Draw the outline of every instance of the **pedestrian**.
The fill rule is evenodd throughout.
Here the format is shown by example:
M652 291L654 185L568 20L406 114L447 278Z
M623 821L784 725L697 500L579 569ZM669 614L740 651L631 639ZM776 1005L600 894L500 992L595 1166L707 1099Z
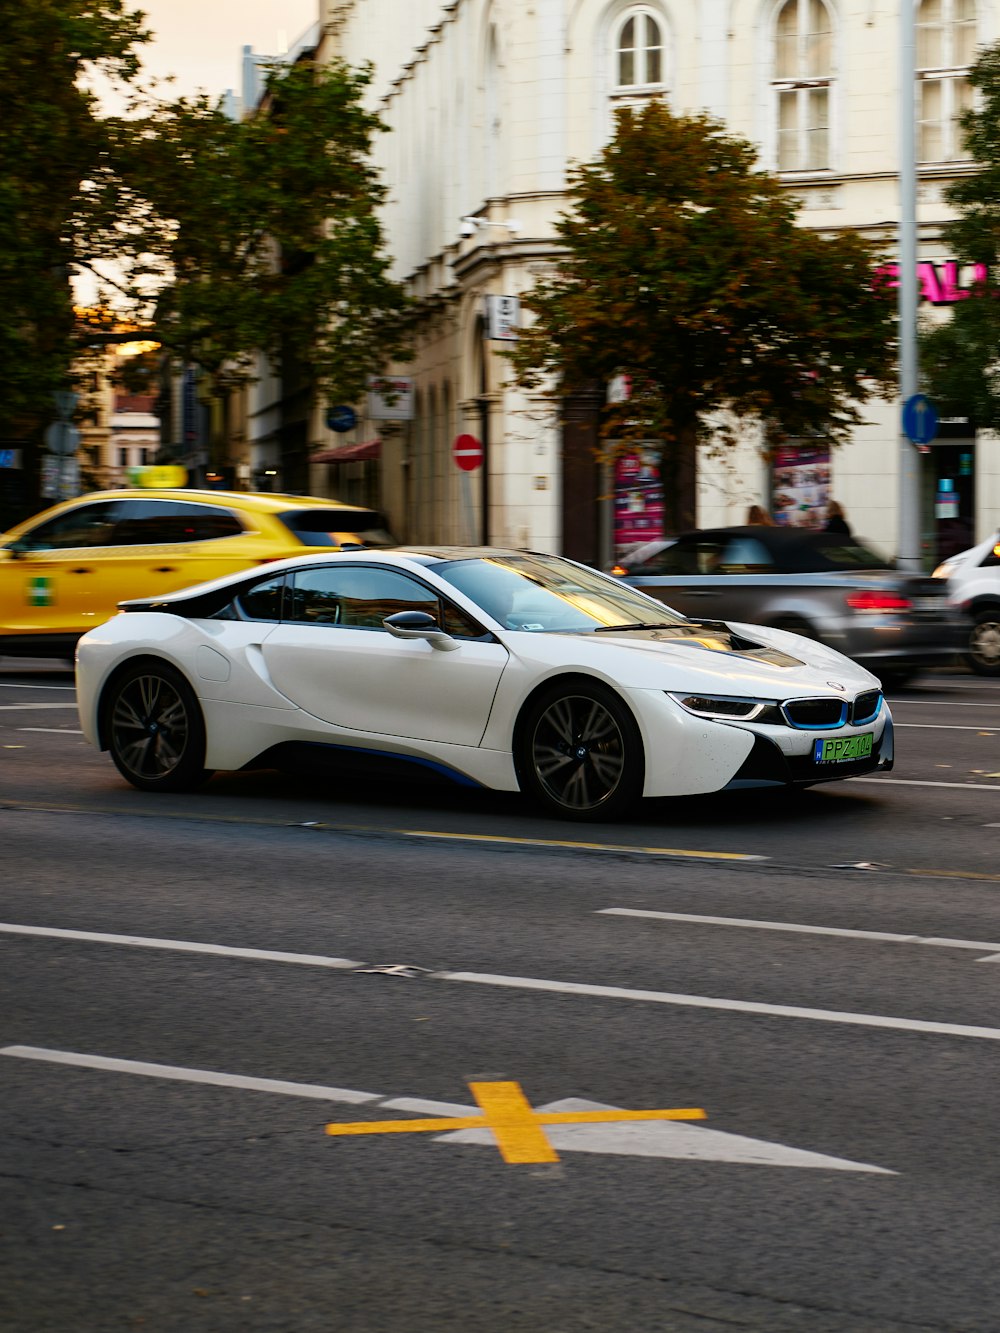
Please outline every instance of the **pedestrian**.
M827 505L825 531L850 536L851 530L847 522L842 506L836 500L830 500Z
M757 504L752 504L748 510L746 524L752 526L773 526L774 522L769 513L761 506Z

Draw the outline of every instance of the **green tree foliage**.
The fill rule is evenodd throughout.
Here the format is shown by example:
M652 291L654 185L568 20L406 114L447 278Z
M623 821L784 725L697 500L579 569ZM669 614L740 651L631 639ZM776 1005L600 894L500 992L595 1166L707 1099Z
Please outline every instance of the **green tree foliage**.
M985 267L985 276L973 286L969 297L953 305L948 322L925 326L919 343L923 385L945 415L970 415L980 428L1000 429L1000 243L1000 44L983 49L970 73L970 81L978 93L976 105L960 118L967 151L981 169L955 182L946 192L947 201L956 209L956 219L944 228L944 236L954 255Z
M74 224L82 187L106 151L105 133L88 80L99 76L116 83L132 81L138 70L137 48L146 40L141 13L127 11L123 0L0 0L0 243L0 361L4 374L4 390L0 398L0 440L30 441L52 415L51 391L66 386L74 353L72 271L87 243Z
M120 118L110 130L116 143L89 198L95 214L107 214L113 200L120 212L121 224L104 238L104 254L95 256L95 266L118 270L118 288L138 326L152 326L158 341L179 360L205 370L220 397L255 375L254 352L264 351L277 363L292 361L308 384L336 401L352 401L362 393L367 374L404 350L405 299L401 287L389 277L376 210L384 194L370 161L371 144L382 123L361 104L369 73L336 62L320 67L307 62L270 72L264 110L240 122L228 118L220 105L203 96L161 105L140 121Z
M873 287L874 255L856 235L821 236L796 224L797 205L777 182L755 166L755 149L707 117L678 117L659 101L618 113L615 137L594 161L572 170L573 211L561 217L557 229L565 248L553 275L540 280L523 304L536 316L510 355L519 384L529 388L547 384L558 399L625 373L632 378L632 398L605 410L602 431L605 440L662 439L665 477L692 459L697 441L731 441L733 432L719 427L721 413L764 424L771 445L785 438L820 433L834 442L846 439L860 420L863 402L891 387L895 341L894 308L884 288ZM686 503L673 517L675 526L692 522L692 487Z

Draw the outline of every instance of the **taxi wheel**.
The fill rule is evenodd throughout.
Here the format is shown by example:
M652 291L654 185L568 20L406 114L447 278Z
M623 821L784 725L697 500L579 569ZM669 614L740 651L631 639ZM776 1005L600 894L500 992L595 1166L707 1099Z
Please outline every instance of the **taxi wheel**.
M149 662L135 665L113 682L106 700L106 732L110 754L118 770L131 783L141 790L172 791L192 790L208 777L204 764L206 743L204 721L195 695L181 674L166 664Z
M995 609L979 613L971 627L964 656L967 663L978 674L989 676L1000 675L1000 610Z
M631 713L615 693L598 683L571 681L554 686L534 700L521 720L516 747L517 770L522 789L548 812L576 821L613 820L624 814L640 797L644 782L644 755L640 733Z

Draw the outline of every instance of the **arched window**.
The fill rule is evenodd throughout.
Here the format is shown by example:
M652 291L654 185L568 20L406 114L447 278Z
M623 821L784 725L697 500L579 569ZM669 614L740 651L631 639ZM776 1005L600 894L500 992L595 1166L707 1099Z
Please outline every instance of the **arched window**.
M830 166L830 134L832 91L834 75L834 40L832 16L825 0L785 0L776 13L774 37L772 82L777 130L777 169L784 172L825 170Z
M921 162L937 162L954 160L964 156L958 117L972 103L972 90L968 80L968 68L975 58L977 27L975 0L920 0L916 13L917 24L916 43L918 137L917 154Z
M662 89L665 80L664 59L664 40L661 22L651 9L643 6L627 10L615 28L613 89L617 94L631 95Z

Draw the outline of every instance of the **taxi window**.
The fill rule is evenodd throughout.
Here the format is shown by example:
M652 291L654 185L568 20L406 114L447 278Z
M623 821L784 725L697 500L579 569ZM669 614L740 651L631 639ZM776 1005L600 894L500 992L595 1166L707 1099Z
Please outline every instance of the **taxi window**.
M117 520L124 514L126 501L103 501L81 506L52 518L23 534L17 544L19 549L35 551L107 546L111 543Z
M396 543L387 527L387 521L381 513L375 510L318 507L280 513L276 516L304 546L337 548L352 546L388 547Z
M357 628L383 630L382 621L388 616L404 610L421 610L439 619L439 600L435 593L412 578L393 570L353 565L332 567L328 566L296 571L284 618L300 622Z
M113 545L159 545L211 540L240 534L244 530L237 517L225 508L178 501L158 500L134 500L127 502L127 510L116 525L113 538Z

